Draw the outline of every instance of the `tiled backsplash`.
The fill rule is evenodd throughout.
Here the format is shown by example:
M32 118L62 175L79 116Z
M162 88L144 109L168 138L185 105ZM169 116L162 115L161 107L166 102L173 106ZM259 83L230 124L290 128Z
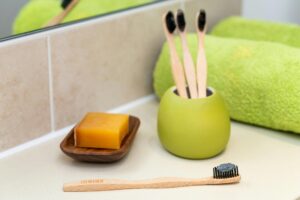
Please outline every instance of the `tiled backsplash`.
M240 0L214 0L210 1L204 0L189 0L185 1L175 0L174 1L157 4L151 6L116 14L112 18L108 16L70 26L48 31L6 42L0 43L0 127L0 152L35 138L77 122L88 111L104 111L152 93L152 72L162 44L165 39L161 26L161 14L168 10L175 10L185 4L188 22L193 20L193 16L199 8L206 8L211 15L211 26L220 19L229 15L238 15L240 11Z
M5 149L32 139L50 131L49 87L48 80L48 67L47 46L45 38L33 40L0 48L0 67L1 71L0 76L0 128L0 149Z
M162 31L159 25L161 16L166 9L175 9L180 6L175 4L170 7L152 10L151 12L141 12L108 22L100 23L83 28L79 27L75 29L61 33L53 34L51 38L52 59L53 71L53 85L55 110L56 128L61 128L79 120L88 111L102 111L138 98L146 95L152 93L152 73L154 65L160 51L161 44L164 39Z

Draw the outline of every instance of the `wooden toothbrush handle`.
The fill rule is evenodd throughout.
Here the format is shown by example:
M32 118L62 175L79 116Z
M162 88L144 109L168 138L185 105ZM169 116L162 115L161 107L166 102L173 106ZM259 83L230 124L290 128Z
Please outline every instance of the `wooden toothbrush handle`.
M205 54L204 41L204 37L205 37L204 33L198 33L199 42L198 46L198 50L197 67L197 73L198 91L198 96L199 98L203 98L206 97L207 78L207 63Z
M175 42L172 36L168 34L167 33L167 38L169 46L170 51L171 63L172 72L175 84L178 91L179 95L180 96L184 98L188 98L187 92L186 89L186 83L184 74L184 70L176 50Z
M72 0L69 5L68 5L66 9L65 9L58 15L53 18L43 26L44 28L47 27L56 25L61 23L64 19L69 13L76 5L79 1L80 0Z
M196 77L195 67L193 59L189 50L185 32L179 34L181 34L182 47L183 49L183 54L184 66L186 77L190 92L191 96L191 98L198 98L197 86Z
M181 187L201 185L212 185L227 184L236 183L240 181L240 176L235 177L223 179L215 179L211 177L207 178L199 179L177 178L159 178L150 180L132 181L127 180L109 179L104 179L84 180L77 182L72 183L64 184L63 189L66 192L77 192L100 191L118 190L131 189L141 189L152 188L152 189Z

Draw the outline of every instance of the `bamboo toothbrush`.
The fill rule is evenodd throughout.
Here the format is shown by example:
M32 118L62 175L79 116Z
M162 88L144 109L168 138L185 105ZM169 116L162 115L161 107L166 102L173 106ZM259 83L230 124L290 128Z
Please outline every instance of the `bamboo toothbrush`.
M177 53L175 45L174 37L173 35L176 29L176 25L173 13L170 11L163 16L163 27L168 44L170 53L172 70L173 77L179 96L180 96L184 98L188 98L188 96L186 90L186 86L183 68L181 62Z
M63 0L61 6L64 10L58 15L56 16L44 25L44 27L47 27L56 25L62 23L62 22L64 19L72 10L77 4L80 1L78 0Z
M179 9L177 12L177 23L182 44L183 52L184 65L185 73L189 89L191 96L191 98L198 98L197 88L196 75L195 70L195 66L193 60L193 59L189 50L188 45L186 34L186 24L184 15L183 11Z
M196 21L198 40L198 47L197 66L197 73L198 93L198 98L202 98L206 97L207 73L207 64L205 52L205 42L206 22L206 14L205 10L200 10L200 11L197 16Z
M214 185L231 184L240 182L241 178L238 171L238 167L235 165L230 163L226 163L213 168L213 177L204 178L200 179L184 178L160 178L149 180L132 181L128 180L108 179L99 179L83 180L79 182L64 184L63 189L66 192L77 192L100 191L116 190L131 189L135 189L158 188L156 189L165 188L171 188L191 186L208 185Z

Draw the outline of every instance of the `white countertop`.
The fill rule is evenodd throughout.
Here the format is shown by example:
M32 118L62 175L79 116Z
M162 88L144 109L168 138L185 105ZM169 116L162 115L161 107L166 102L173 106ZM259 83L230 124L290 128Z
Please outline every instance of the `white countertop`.
M158 105L156 100L153 99L125 112L141 117L141 125L132 148L127 157L119 162L111 164L94 164L77 162L68 157L61 152L59 145L63 137L55 138L10 156L0 159L0 200L28 199L33 200L60 199L69 200L86 199L90 200L121 199L127 200L140 199L228 199L295 199L300 196L300 135L285 133L247 125L232 121L231 137L226 150L218 156L207 160L188 160L176 157L170 154L163 149L159 142L156 129L156 117ZM159 177L204 177L211 176L213 167L225 162L231 162L238 165L242 178L241 183L233 185L213 186L201 186L167 189L149 189L78 193L64 193L62 189L63 183L77 181L82 179L99 178L134 179L145 179ZM66 135L68 130L65 130Z

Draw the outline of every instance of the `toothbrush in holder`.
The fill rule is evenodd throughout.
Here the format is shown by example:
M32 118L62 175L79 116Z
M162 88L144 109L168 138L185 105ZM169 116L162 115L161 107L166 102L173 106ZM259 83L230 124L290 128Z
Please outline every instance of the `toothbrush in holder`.
M163 18L163 27L167 40L169 47L171 62L172 72L174 80L179 96L183 97L184 98L188 98L187 92L186 90L186 86L183 68L179 57L177 53L174 38L174 33L176 29L176 25L174 17L174 14L170 11L164 15Z
M206 22L206 14L205 10L200 10L196 18L196 22L198 39L198 47L197 66L197 72L198 92L198 97L201 98L207 97L206 96L207 74L207 64L205 52L205 42Z
M183 11L179 9L177 12L177 18L176 16L178 28L179 30L179 34L181 39L183 51L183 56L185 73L189 89L191 98L198 98L197 86L196 77L195 66L193 60L193 59L189 50L186 33L186 26L185 17Z

